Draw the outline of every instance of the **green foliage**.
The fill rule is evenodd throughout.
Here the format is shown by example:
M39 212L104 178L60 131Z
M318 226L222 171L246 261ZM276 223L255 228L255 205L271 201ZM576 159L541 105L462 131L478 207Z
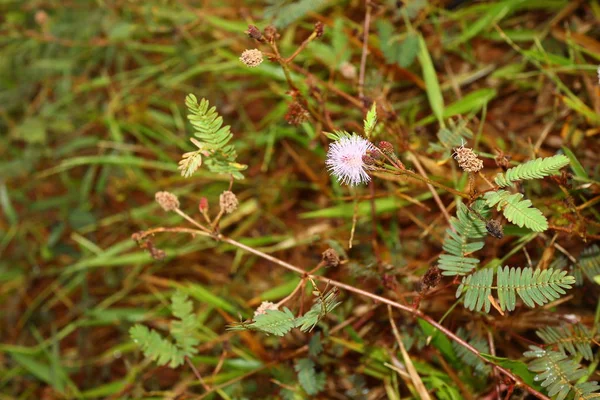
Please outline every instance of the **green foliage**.
M452 340L452 346L457 356L466 364L474 368L475 371L480 374L486 376L490 374L490 366L484 362L472 352L468 350L463 346ZM479 352L489 354L489 346L487 340L481 337L473 337L469 338L465 329L461 327L456 333L456 335L465 340L479 351Z
M548 269L535 271L530 268L511 268L507 267L497 269L497 286L493 286L494 272L492 268L483 269L463 278L456 292L456 297L460 297L464 293L464 305L467 309L478 311L484 309L487 314L490 310L492 289L496 289L498 297L498 303L502 311L513 311L516 306L516 294L529 307L534 308L536 304L540 306L558 298L566 293L563 289L570 289L575 282L575 277L567 275L567 271Z
M395 63L404 68L409 67L414 61L417 55L419 48L419 40L418 35L413 32L407 32L406 36L403 41L399 41L397 35L394 34L394 25L390 22L384 19L378 19L376 23L380 42L380 47L385 59L388 64L393 64Z
M187 177L191 176L201 165L204 157L204 163L211 172L222 174L229 174L238 179L244 178L240 171L244 170L248 167L236 162L237 154L233 146L228 144L232 137L229 125L223 126L223 119L216 111L216 107L209 108L209 101L203 98L199 104L197 99L192 93L186 97L186 105L189 111L188 119L195 130L194 134L198 140L192 139L198 150L184 154L179 164L182 176Z
M600 275L600 247L595 244L591 246L584 249L581 254L577 263L574 267L574 273L578 275L581 279L577 279L582 282L582 275L585 275L590 281L595 282L595 278Z
M450 254L442 254L438 261L439 268L443 271L442 274L447 276L464 275L472 271L479 264L479 259L466 256L483 248L484 242L482 239L486 236L486 230L485 223L473 215L463 203L457 203L457 216L452 218L450 222L454 230L450 229L446 230L447 235L443 243L443 250ZM487 211L482 201L476 201L472 207L477 213L486 214ZM479 239L474 241L469 241L472 239Z
M467 126L467 121L459 118L457 122L452 119L448 119L448 126L443 126L438 130L437 135L439 143L435 142L430 143L428 152L436 152L440 151L445 153L444 158L448 158L451 154L451 150L464 144L470 139L472 139L473 135L472 131Z
M302 316L296 318L290 310L284 307L283 311L277 310L267 310L264 314L254 315L252 322L242 322L228 327L229 330L239 331L242 330L254 330L278 336L283 336L294 328L298 327L301 331L306 332L311 331L318 322L340 304L337 300L338 292L336 288L324 294L319 293L319 296L309 311Z
M307 358L296 360L295 366L298 376L298 380L305 392L309 395L315 395L324 389L326 381L326 376L324 372L317 373L315 369L315 365L313 361Z
M336 130L333 133L329 132L325 132L326 137L334 141L337 141L345 137L349 137L352 136L351 134L346 131Z
M559 170L569 164L569 158L564 155L555 155L555 156L544 158L538 158L509 169L504 173L498 174L495 178L495 182L501 187L513 186L513 182L521 180L539 179L558 173Z
M523 195L520 193L511 194L503 189L498 191L485 193L484 197L489 207L497 206L498 211L502 210L505 217L511 222L520 227L524 226L536 232L542 232L548 229L548 222L540 210L532 206L531 200L523 200Z
M278 336L283 336L289 332L292 329L297 326L297 321L294 315L288 308L284 308L283 311L277 310L268 310L263 314L255 315L252 322L248 323L243 323L231 326L227 329L234 330L244 330L248 329L262 332L266 334L272 334Z
M371 107L367 113L366 118L364 121L364 133L366 138L369 140L375 128L377 121L377 115L376 104L374 101Z
M528 365L529 370L538 373L535 378L536 381L542 381L541 386L546 389L547 393L556 400L562 400L573 394L574 399L583 400L599 398L600 394L596 393L600 388L597 382L593 381L580 383L574 383L589 374L586 369L582 369L578 363L568 358L564 353L553 351L548 351L535 346L530 346L530 350L524 353L525 357L534 358Z
M552 346L557 346L560 352L564 354L568 353L574 356L581 356L587 360L593 360L593 355L591 345L594 339L587 327L579 323L575 325L564 325L561 327L543 327L535 333L543 340L545 344Z
M196 336L199 325L193 310L193 305L184 292L176 291L172 297L172 314L180 320L175 321L171 324L170 333L173 341L162 337L159 333L140 324L134 325L129 332L132 339L141 349L145 356L154 361L159 365L164 365L168 363L171 368L175 368L184 363L186 357L192 356L196 354L199 341Z
M319 293L319 296L317 300L313 305L310 310L297 320L297 326L304 332L311 331L317 324L317 323L341 303L337 301L338 291L335 288L324 294Z
M311 357L315 357L319 355L322 352L323 348L321 340L321 334L322 333L318 332L317 333L313 335L309 343L309 354Z
M265 7L264 16L266 19L273 18L272 24L278 28L286 27L292 23L301 19L311 12L317 12L319 11L329 4L328 0L268 0L269 5Z

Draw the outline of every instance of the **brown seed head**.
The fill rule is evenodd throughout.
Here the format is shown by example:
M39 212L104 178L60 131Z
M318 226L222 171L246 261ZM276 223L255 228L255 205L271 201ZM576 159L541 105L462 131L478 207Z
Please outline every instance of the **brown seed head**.
M288 106L288 110L284 118L289 124L294 125L298 125L308 120L309 114L298 102L293 102Z
M229 214L236 210L238 206L238 201L236 196L233 192L229 191L224 191L220 196L220 208L227 214Z
M155 193L155 199L160 206L166 211L172 211L179 208L180 204L178 200L177 196L169 192L163 191Z
M483 161L479 159L475 152L470 148L462 146L454 150L454 157L457 161L459 165L463 170L468 172L475 173L479 171L483 168Z
M250 49L244 51L239 58L246 66L251 67L256 67L263 62L263 55L261 51L257 49Z
M331 248L330 248L323 252L322 255L322 260L328 268L329 267L336 267L340 264L340 260L339 256L335 250Z

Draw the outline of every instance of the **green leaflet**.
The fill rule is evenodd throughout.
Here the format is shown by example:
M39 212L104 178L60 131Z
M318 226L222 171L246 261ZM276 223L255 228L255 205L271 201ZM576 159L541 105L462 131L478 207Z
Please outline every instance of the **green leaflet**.
M523 195L519 193L511 194L503 189L496 192L487 192L484 196L486 202L489 207L497 206L498 211L502 210L505 217L511 222L520 227L524 226L536 232L542 232L548 229L548 222L540 210L532 206L531 200L522 200Z
M458 288L455 297L460 297L464 292L464 306L470 310L480 311L485 309L486 314L490 312L492 289L496 289L498 304L503 311L512 311L516 308L517 296L529 307L534 308L536 304L540 306L557 299L562 295L566 294L565 289L570 289L576 280L565 271L551 269L539 270L534 270L530 268L511 268L507 267L497 269L496 287L493 285L494 275L494 269L489 268L478 271L464 278Z
M175 368L184 363L186 357L192 356L196 354L199 341L196 336L196 332L199 327L198 321L193 311L193 305L184 292L176 291L172 297L172 313L180 320L173 322L170 329L170 333L173 341L162 337L158 332L149 329L143 325L137 324L132 327L129 332L132 339L141 349L145 356L156 362L159 365L169 364L170 368Z
M512 186L515 181L533 179L540 179L550 175L556 174L559 170L570 163L569 158L564 155L557 155L547 158L538 158L509 169L504 173L498 174L495 178L495 183L502 187Z

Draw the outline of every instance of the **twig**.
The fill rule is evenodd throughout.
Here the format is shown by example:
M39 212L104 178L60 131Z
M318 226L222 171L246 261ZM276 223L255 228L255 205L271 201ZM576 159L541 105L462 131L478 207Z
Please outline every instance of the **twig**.
M363 43L360 66L359 75L358 87L359 93L359 99L362 100L364 99L364 83L366 62L368 49L368 38L370 26L371 6L371 0L365 0L366 10L363 31Z
M451 331L421 311L389 299L341 282L333 280L323 276L314 275L310 275L303 269L284 261L220 234L215 236L209 233L197 230L197 234L215 239L232 245L301 275L305 278L326 283L331 285L385 304L411 314L415 317L424 320L451 339L455 341L469 351L486 363L496 366L497 370L501 372L531 394L540 399L547 400L551 399L530 386L517 376L510 371L496 364L482 356L480 352L470 344L456 335ZM179 229L183 232L189 232L184 228L171 228L169 231L175 231ZM243 379L246 375L250 376L254 372L236 378L236 381ZM225 387L222 385L212 387L211 391ZM267 368L275 364L269 363L264 365L261 369ZM166 231L169 228L156 228L152 231L157 232L162 229ZM204 397L209 393L205 393L200 398Z
M199 381L202 386L206 391L210 391L211 390L210 386L207 385L199 372L191 361L189 357L186 356L185 359L187 363L190 367Z
M455 229L451 223L451 218L449 214L441 200L437 192L432 185L428 183L428 187L434 199L440 210L446 219L450 228L454 231ZM417 157L411 152L408 156L413 160L415 166L421 175L426 178L429 179L426 174L426 173Z

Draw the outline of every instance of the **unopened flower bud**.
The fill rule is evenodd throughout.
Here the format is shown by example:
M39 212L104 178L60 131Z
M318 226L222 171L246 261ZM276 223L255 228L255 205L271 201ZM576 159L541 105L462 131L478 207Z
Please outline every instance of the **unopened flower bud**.
M314 31L316 32L316 36L319 38L323 35L324 31L324 26L322 22L319 21L315 23L315 26Z
M457 161L461 169L468 172L475 173L479 171L483 168L483 161L479 159L476 153L470 148L462 146L455 150L454 157Z
M263 62L263 55L261 51L257 49L250 49L244 51L239 58L246 66L251 67L256 67Z
M160 206L166 211L172 211L179 208L180 204L178 200L177 196L169 192L163 191L155 193L155 199Z
M199 210L200 212L204 212L208 211L209 204L207 199L206 197L202 197L199 202Z
M370 166L375 165L375 161L370 155L366 154L362 156L362 160L365 165Z
M245 32L249 37L258 41L262 41L264 40L261 32L258 27L249 24L247 32L246 30Z
M384 141L380 141L377 147L386 155L391 157L391 156L395 155L393 146L390 142Z
M277 305L271 302L265 301L261 303L259 307L255 310L254 314L255 318L256 316L265 314L269 310L276 310L278 309Z
M227 214L229 214L236 210L238 206L238 201L236 196L233 192L229 191L224 191L220 196L220 208Z

